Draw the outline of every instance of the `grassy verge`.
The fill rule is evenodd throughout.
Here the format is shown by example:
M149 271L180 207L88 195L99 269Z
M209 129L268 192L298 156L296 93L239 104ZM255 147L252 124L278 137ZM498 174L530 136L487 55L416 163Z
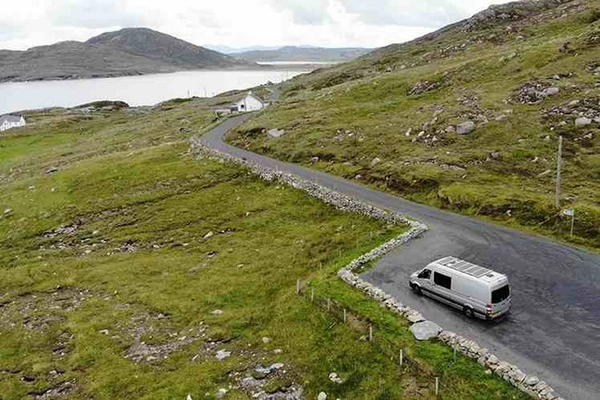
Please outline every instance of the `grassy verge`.
M429 379L418 371L404 370L348 326L293 293L296 281L323 275L322 288L361 312L373 313L387 322L393 339L405 341L432 368L439 368L447 352L437 343L417 344L411 341L403 321L387 313L332 276L338 266L400 233L405 227L388 226L367 217L340 212L296 190L263 181L237 166L191 158L187 138L215 122L205 102L195 101L149 109L89 112L59 111L30 115L34 124L0 139L4 155L0 168L2 176L0 239L0 400L29 398L82 399L135 399L210 398L246 399L261 391L277 395L303 389L307 399L324 390L333 398L371 399L434 398L430 388L417 385ZM486 376L478 365L469 362L444 399L499 399L524 397L499 379ZM332 371L340 374L343 384L333 383L327 378Z

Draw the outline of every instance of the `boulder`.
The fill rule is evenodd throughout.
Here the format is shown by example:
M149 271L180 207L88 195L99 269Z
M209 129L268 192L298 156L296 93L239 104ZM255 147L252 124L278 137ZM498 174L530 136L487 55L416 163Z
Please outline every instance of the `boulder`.
M589 125L592 123L592 120L586 117L580 117L576 119L575 122L576 127L581 127Z
M465 122L460 124L456 126L456 132L461 135L465 135L469 134L475 130L475 123L471 121L467 121Z
M559 93L560 92L560 88L556 87L549 87L543 91L543 94L546 96L553 96Z
M433 322L429 321L424 321L415 324L410 327L410 331L413 333L414 337L418 340L428 340L437 337L442 330L440 326L439 326Z
M317 400L327 400L327 394L324 392L320 392L318 395Z
M277 138L282 136L285 134L285 130L281 129L282 130L278 129L274 128L276 129L271 129L267 131L268 135L274 138Z
M222 360L228 358L231 354L231 352L224 350L220 350L216 352L216 357L218 360Z

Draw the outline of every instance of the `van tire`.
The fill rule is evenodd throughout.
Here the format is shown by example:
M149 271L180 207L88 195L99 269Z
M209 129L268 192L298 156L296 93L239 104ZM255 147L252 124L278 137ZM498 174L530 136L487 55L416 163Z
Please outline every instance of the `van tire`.
M414 284L410 286L412 287L412 288L415 293L420 296L422 295L422 290L420 286L415 284Z
M464 314L467 318L472 319L475 317L474 312L472 308L468 306L466 306L463 308L463 312Z

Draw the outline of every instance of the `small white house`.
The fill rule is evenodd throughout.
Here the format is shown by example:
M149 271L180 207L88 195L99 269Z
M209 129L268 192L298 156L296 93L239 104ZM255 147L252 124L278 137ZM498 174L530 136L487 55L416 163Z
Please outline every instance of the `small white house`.
M232 107L232 111L237 112L246 112L259 111L265 107L265 103L261 99L256 96L250 91L242 98L235 103Z
M0 132L5 131L9 129L25 126L26 122L23 116L5 115L1 116L0 117Z

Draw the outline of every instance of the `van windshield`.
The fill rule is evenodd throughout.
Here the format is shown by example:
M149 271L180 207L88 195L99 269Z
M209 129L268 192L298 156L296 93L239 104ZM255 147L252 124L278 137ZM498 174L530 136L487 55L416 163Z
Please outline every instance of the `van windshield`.
M496 304L500 303L505 300L510 296L510 292L509 285L507 285L493 291L492 294L492 304Z

